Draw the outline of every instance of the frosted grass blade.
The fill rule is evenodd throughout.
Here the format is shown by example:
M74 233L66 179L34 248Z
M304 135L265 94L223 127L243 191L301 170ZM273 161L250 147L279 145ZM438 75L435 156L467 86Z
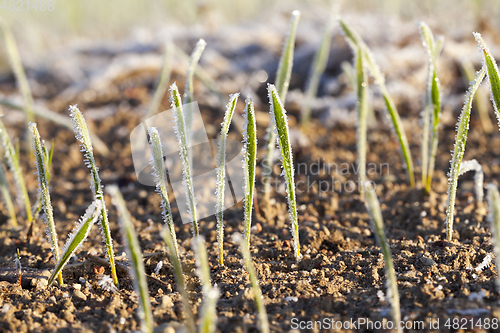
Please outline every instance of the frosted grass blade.
M142 253L138 239L128 209L121 193L116 185L111 185L106 187L108 192L111 196L114 204L119 213L121 230L124 237L127 254L131 264L131 270L133 277L133 282L135 291L138 296L139 307L138 308L138 314L141 321L141 331L145 333L153 333L154 322L149 295L147 279L144 266Z
M286 101L286 97L288 90L292 71L294 54L295 41L297 28L300 17L300 12L296 10L292 12L289 32L284 43L277 71L276 76L276 86L278 94L283 103ZM267 139L266 154L263 161L264 171L264 197L267 202L270 195L272 170L276 141L276 134L273 122L272 120L269 124L267 131Z
M205 296L203 305L201 311L200 318L200 322L198 332L203 333L211 333L216 331L217 322L217 318L216 305L219 298L220 293L218 288L212 288Z
M190 155L185 121L181 98L176 83L173 83L170 88L171 96L170 101L175 123L174 128L178 140L180 152L179 151L182 163L184 185L187 199L188 211L192 218L193 234L195 237L199 235L197 214L196 209L196 203L194 193Z
M358 117L357 122L357 154L358 174L359 178L358 182L361 186L359 188L361 199L364 200L363 190L364 191L363 185L366 180L366 162L367 128L368 104L367 100L368 98L368 79L364 64L363 63L363 49L358 47L355 58L356 78L357 99L358 97L357 106L357 113Z
M162 236L166 244L169 251L172 265L173 265L175 277L181 297L183 304L184 310L186 314L187 318L187 328L190 333L194 333L196 332L194 319L190 304L188 295L182 271L182 267L178 257L174 255L175 251L175 247L168 231L165 227L162 230Z
M28 222L31 222L32 218L31 209L31 205L27 189L24 180L20 163L19 155L17 153L9 137L5 127L1 119L0 120L0 143L3 148L6 160L6 164L8 168L12 173L15 185L16 185L17 199L18 202L23 202L26 215Z
M484 65L481 70L476 75L476 79L470 83L469 88L466 94L464 105L458 120L457 128L457 132L454 150L452 154L451 167L450 172L448 176L449 178L446 216L446 234L447 240L451 241L452 237L454 217L454 211L459 172L462 161L465 151L465 147L469 126L471 108L474 95L481 83L486 73L486 68Z
M102 203L96 199L88 208L69 236L64 249L63 249L61 257L48 281L48 286L50 287L56 278L62 271L64 267L73 255L78 247L85 241L91 228L98 219L99 217Z
M172 239L175 246L175 256L179 256L177 245L177 240L175 230L175 226L173 221L169 199L166 184L167 184L167 180L165 176L165 170L163 158L163 151L160 136L156 127L150 127L148 131L150 138L150 146L152 154L150 163L153 169L153 175L155 179L156 186L156 190L160 195L163 220L170 233Z
M301 123L303 129L306 128L310 121L312 102L316 95L318 90L319 83L321 76L325 70L327 65L333 31L336 22L335 17L337 10L337 5L331 9L331 10L327 19L320 44L316 52L314 60L310 71L305 94L305 100L301 110L302 119Z
M292 240L295 259L298 261L302 258L300 250L297 209L295 189L294 176L293 156L289 136L288 121L286 113L277 91L274 85L268 84L268 95L270 106L270 110L273 127L277 133L281 156L280 156L282 164L282 174L285 178L289 212L291 227Z
M431 30L424 22L420 22L419 27L423 44L426 49L429 61L428 77L426 91L425 104L423 114L423 120L422 143L421 149L422 157L422 183L426 193L430 192L434 170L435 158L437 152L438 140L438 132L441 109L440 93L439 80L437 74L437 69L436 62L445 39L441 38L435 41ZM429 143L429 132L430 133L430 146Z
M155 92L149 106L148 110L142 119L145 120L151 117L157 113L160 106L163 98L168 88L168 84L170 79L172 68L173 46L170 42L165 44L164 50L163 63L162 67Z
M45 214L45 220L47 227L47 235L50 240L54 259L54 263L56 266L59 261L59 253L58 239L55 227L53 212L49 190L46 168L47 163L45 160L45 155L42 148L42 144L37 127L35 123L30 123L28 127L31 137L36 163L39 187L42 200L42 203ZM61 271L58 275L58 281L61 286L63 283Z
M252 213L254 193L255 183L255 174L257 154L257 140L256 121L253 100L251 96L247 96L244 114L245 122L243 135L244 137L244 158L243 162L244 176L244 182L245 186L244 191L245 195L244 202L244 238L248 252L250 247L250 241Z
M52 140L51 145L50 151L47 152L45 144L45 141L42 140L42 149L45 156L45 160L47 161L46 170L47 176L47 180L50 184L50 171L52 160L53 154L54 140ZM37 197L35 204L32 209L32 219L35 220L37 219L40 212L42 208L42 203L40 193Z
M497 274L496 286L498 292L500 289L500 266L499 262L500 258L500 195L497 186L491 183L487 185L488 216L488 218L490 225L490 229L493 240Z
M400 323L401 319L400 303L396 276L390 249L384 230L384 224L378 199L375 190L370 182L366 182L362 184L365 188L365 201L368 212L370 216L370 220L376 235L377 241L382 251L385 264L387 291L387 299L390 301L393 323ZM401 326L397 325L397 332L402 332Z
M100 200L102 204L100 221L102 234L106 245L108 257L110 264L111 272L114 284L118 287L118 281L115 264L113 246L106 207L100 178L98 172L99 170L96 164L93 152L92 142L84 116L75 104L69 108L71 119L75 125L74 130L76 138L81 144L81 150L84 154L85 158L85 163L89 169L91 174L90 187L94 196L95 200Z
M485 91L481 88L476 91L475 105L479 115L480 119L484 132L489 134L493 132L493 125L490 118L488 114L487 99ZM476 71L475 72L474 66L470 60L464 59L460 63L463 73L468 83L474 80Z
M363 48L364 52L364 64L368 69L374 78L376 83L379 87L386 105L387 110L391 119L395 133L399 143L403 161L406 165L406 169L409 180L410 186L414 187L415 183L413 162L410 149L401 119L394 102L389 94L389 93L385 84L385 79L376 63L373 55L366 44L362 40L358 34L348 25L343 20L339 20L340 25L346 39L355 54L358 47Z
M474 181L475 183L476 201L479 203L483 202L484 193L483 189L484 175L482 166L478 162L474 159L467 161L463 161L460 166L459 175L460 176L467 172L471 171L475 171Z
M15 228L18 224L17 221L15 209L10 193L9 187L5 176L5 170L3 165L1 161L0 162L0 192L2 196L5 207L10 217L12 223Z
M494 58L491 54L486 44L479 33L473 33L473 34L481 49L482 49L484 61L484 65L487 71L490 87L491 98L499 127L500 127L500 78L497 64Z
M215 194L216 198L217 234L219 257L219 264L223 266L223 256L224 226L223 219L224 201L226 177L226 141L230 125L237 103L239 93L230 96L230 98L226 108L224 119L221 125L221 134L218 149L216 168L217 168L216 190Z
M0 28L3 38L6 51L10 65L13 71L20 91L24 101L25 106L23 109L25 112L27 124L28 123L35 121L34 106L34 102L30 87L21 60L19 53L13 34L5 21L0 17Z
M250 284L253 291L254 296L260 324L260 329L261 333L270 333L268 318L266 309L263 300L262 292L260 288L256 271L252 261L251 255L246 246L245 240L237 233L232 236L234 242L240 244L240 249L242 253L245 265L244 265L249 275Z
M185 84L184 99L184 103L187 104L194 102L194 86L193 79L195 70L197 65L206 46L206 42L201 38L197 43L191 55L190 63L187 72L187 76ZM186 137L189 148L191 146L192 132L193 120L193 116L191 112L187 112L185 116Z

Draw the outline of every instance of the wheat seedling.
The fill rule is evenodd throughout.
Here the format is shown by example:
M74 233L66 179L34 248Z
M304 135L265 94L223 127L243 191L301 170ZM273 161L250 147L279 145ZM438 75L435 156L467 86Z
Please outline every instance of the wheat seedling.
M497 64L490 52L489 49L479 33L473 33L473 34L481 49L482 49L484 62L483 63L486 68L489 80L491 97L495 113L499 127L500 127L500 78L498 69Z
M24 101L24 107L23 109L25 113L27 123L35 121L34 108L34 103L33 98L26 74L24 70L16 43L13 34L5 21L0 18L0 29L2 33L6 51L10 65L13 71L20 91Z
M173 47L172 42L165 43L164 51L163 62L162 66L158 80L156 89L147 111L143 118L145 120L151 117L156 114L163 98L168 88L168 84L170 79L172 69Z
M368 104L367 100L368 98L368 80L366 71L363 63L364 61L363 48L358 48L355 57L356 78L357 102L357 156L359 183L360 184L359 189L361 199L364 200L364 189L362 185L366 180L366 160L367 128Z
M487 185L488 216L488 218L491 228L490 228L493 240L494 246L494 251L496 260L497 276L496 282L497 290L500 290L500 262L499 264L500 256L500 195L497 186L491 183Z
M53 211L49 190L46 168L47 163L45 160L45 154L42 148L42 142L37 127L35 123L30 123L28 127L30 132L36 163L40 193L42 199L42 203L45 214L45 220L47 227L47 236L49 237L54 258L55 266L59 261L59 251L58 240L54 222ZM61 286L63 283L61 271L58 276L58 281Z
M327 66L328 58L330 50L330 46L334 27L336 22L335 17L337 10L337 6L333 6L327 19L320 44L316 52L310 72L305 93L305 100L301 111L302 119L301 121L303 130L307 127L309 123L311 114L311 108L312 102L317 93L320 79Z
M22 271L21 258L20 253L18 247L17 250L17 254L15 260L14 258L14 263L15 263L18 283L21 288L22 288Z
M239 93L230 96L230 98L226 108L224 119L221 125L221 135L218 147L218 151L216 167L217 168L216 191L215 193L216 197L217 235L219 255L219 261L220 265L223 265L223 249L224 225L223 221L224 199L225 194L226 170L226 141L230 125L237 103Z
M99 218L102 205L101 201L96 200L89 206L84 214L69 236L60 258L53 272L48 281L48 286L50 287L55 279L62 271L64 267L73 255L78 247L85 241L91 228L98 219Z
M268 333L270 332L267 314L263 299L261 288L260 288L256 271L252 261L251 255L246 245L246 241L237 233L234 233L232 237L235 243L239 244L243 257L245 269L247 270L256 305L257 310L260 323L260 329L261 333Z
M195 237L199 235L196 205L192 175L190 152L187 136L186 125L181 98L176 83L175 83L170 86L171 96L170 100L171 102L171 106L174 118L174 129L177 136L179 147L179 153L181 157L185 191L187 199L188 211L191 216L193 228L193 234Z
M428 77L426 90L425 103L423 114L423 123L422 146L421 150L422 154L422 186L424 186L426 193L429 193L431 186L434 169L438 143L438 132L441 108L439 80L437 74L437 60L441 51L444 40L442 37L436 41L430 29L425 23L421 22L419 25L422 42L427 51L429 62ZM431 139L429 147L429 125L431 125Z
M244 157L243 161L244 177L244 190L245 194L244 203L244 238L248 252L250 247L250 242L251 224L253 203L255 182L255 174L257 154L257 137L255 113L253 100L251 96L248 96L246 100L246 105L244 111L244 117L246 121L244 127L243 133L244 141Z
M488 114L487 103L487 98L486 93L481 87L476 91L475 105L478 112L483 129L487 133L492 133L493 129L493 125L490 118ZM463 73L468 84L469 82L474 80L476 71L475 72L474 66L471 61L467 59L463 59L460 63Z
M160 136L156 127L148 128L149 135L150 137L151 159L150 163L153 169L153 175L155 179L156 186L156 190L159 194L161 198L161 204L163 220L168 229L175 246L175 254L178 258L177 237L176 239L175 226L172 217L171 209L166 185L165 169L163 161L163 150Z
M121 229L125 242L127 254L131 263L131 271L134 278L133 279L134 289L138 297L139 304L138 313L141 323L141 329L143 333L152 333L153 329L154 323L150 300L150 296L148 290L148 285L140 245L128 210L122 195L116 185L109 185L107 189L120 216L120 222Z
M3 165L1 161L0 162L0 192L2 196L5 208L6 208L7 212L9 215L12 223L14 227L17 227L17 221L15 209L10 193L9 187L5 175L5 170Z
M16 185L17 197L18 202L23 202L28 222L31 222L32 218L31 209L31 205L27 189L23 178L22 171L20 164L20 157L18 153L12 144L5 127L2 121L0 119L0 143L4 151L6 164L8 168L12 173L15 185Z
M210 333L215 331L217 319L216 304L219 297L219 291L217 287L212 287L211 282L207 251L206 253L205 241L203 237L199 236L194 239L194 249L196 261L197 273L202 283L202 288L204 299L200 317L199 332L202 333Z
M474 181L475 183L476 201L479 203L483 202L483 198L484 194L483 187L484 175L482 166L474 159L467 161L463 161L460 166L459 175L460 176L467 172L471 171L475 171Z
M390 301L392 316L395 323L399 323L401 320L401 315L397 280L389 245L387 241L384 229L384 224L378 199L375 190L370 182L362 183L365 188L365 201L368 212L370 216L370 220L378 242L383 254L385 265L387 292L387 299ZM402 332L400 326L398 325L397 331Z
M52 139L51 146L51 147L49 151L46 150L45 142L46 141L42 140L42 147L46 162L47 162L46 167L47 178L47 182L50 183L50 170L52 162L53 154L54 142ZM42 203L40 194L38 194L35 204L32 209L32 217L33 221L36 220L42 208Z
M296 10L292 12L289 32L284 43L277 71L276 76L276 88L281 101L285 102L291 76L293 64L294 50L296 33L299 19L300 19L300 12ZM276 142L276 133L273 121L271 120L267 129L267 139L266 154L263 161L265 175L263 180L264 184L264 199L268 202L270 197L272 169Z
M69 108L71 119L75 125L74 130L77 139L81 144L81 150L85 156L85 163L89 169L91 174L90 186L95 199L96 200L100 200L102 204L100 221L102 234L106 245L108 257L110 264L111 272L114 284L118 287L118 280L116 272L113 248L113 242L111 236L108 217L100 178L98 172L98 168L95 161L93 150L92 141L90 137L88 128L84 116L75 104Z
M293 156L289 136L288 121L286 113L275 86L270 84L268 86L268 95L270 106L271 120L275 129L280 149L282 166L283 171L282 174L285 178L289 212L291 227L292 240L295 259L298 261L301 259L299 239L298 222L296 198L295 190L294 175Z
M163 228L161 233L164 240L167 246L169 252L172 265L173 265L175 278L177 282L179 292L180 292L183 305L187 318L187 325L189 333L195 333L195 324L193 315L187 292L181 265L179 258L175 254L175 246L169 232L166 228Z
M399 113L396 108L395 104L390 95L385 84L385 79L375 61L374 56L358 34L348 25L343 20L339 20L341 28L344 34L346 40L352 49L355 55L357 48L362 48L364 57L363 62L374 78L376 83L379 87L385 103L388 112L391 119L394 130L398 139L403 161L406 165L406 169L411 188L415 186L413 163L409 146Z
M446 207L447 205L446 218L446 236L448 240L452 239L454 211L459 172L465 150L465 146L469 127L470 115L472 105L472 101L475 93L483 80L486 73L486 68L484 65L481 70L476 75L476 79L470 83L468 92L467 91L463 108L461 112L457 126L457 132L454 150L452 155L451 166L449 177L448 193Z

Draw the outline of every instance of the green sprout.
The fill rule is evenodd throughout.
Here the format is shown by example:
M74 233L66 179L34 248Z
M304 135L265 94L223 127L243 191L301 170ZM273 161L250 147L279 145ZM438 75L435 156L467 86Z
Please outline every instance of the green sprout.
M311 69L310 71L305 94L305 100L301 110L302 119L301 123L303 130L307 127L310 121L311 114L312 102L317 93L320 79L327 65L333 31L336 22L335 18L337 10L337 6L333 6L331 10L326 22L320 44L316 52Z
M385 84L385 79L375 61L375 59L368 47L361 38L347 23L342 20L339 20L340 25L346 40L356 55L357 48L362 48L364 57L363 63L374 78L376 83L379 87L386 105L387 110L391 119L396 136L399 142L400 149L402 154L402 159L405 164L410 186L414 188L415 184L413 162L411 156L410 148L406 136L402 122L394 102L389 94L389 93Z
M152 333L153 331L154 323L150 300L150 296L148 290L148 285L144 267L143 258L139 242L128 210L122 195L116 185L107 186L107 191L111 196L120 216L120 224L122 232L124 236L126 251L131 263L131 269L133 277L133 282L135 291L138 296L139 305L138 312L141 323L141 331L144 333Z
M268 319L266 309L263 300L262 292L260 288L256 271L252 261L251 255L247 247L245 239L242 238L240 234L234 233L232 237L234 242L239 244L243 257L244 261L244 265L249 275L249 278L254 297L260 323L260 331L263 333L269 333L270 331Z
M194 193L194 188L193 184L190 154L190 150L188 142L186 126L181 98L176 83L175 83L170 86L171 96L171 106L175 122L174 129L177 136L182 164L184 183L187 199L188 211L192 218L193 234L195 237L199 235L198 222L196 208L196 203Z
M270 110L273 126L277 133L280 150L283 173L286 183L286 187L291 225L291 230L293 247L295 259L298 261L302 258L300 251L297 209L295 189L294 176L293 156L289 136L288 120L286 113L275 86L270 84L268 86L268 95L270 106Z
M73 230L68 239L62 253L61 257L48 281L48 286L50 287L56 278L62 271L64 267L73 255L77 249L86 239L92 226L99 218L102 205L101 201L96 200L88 207L84 215L81 217L79 222Z
M422 161L422 185L425 189L425 193L429 193L431 188L432 180L435 164L435 159L437 151L438 141L438 132L441 108L439 80L437 74L437 60L442 49L444 40L442 37L437 40L435 40L431 30L425 23L421 22L419 25L422 42L427 51L429 62L428 76L423 117L422 146L421 145ZM431 139L429 147L429 126L431 124Z
M382 251L385 264L387 291L387 298L391 306L392 317L395 323L400 323L401 319L400 303L396 275L390 249L384 230L384 224L378 199L375 190L370 182L362 183L365 188L365 202L370 218L371 223L376 235L377 241ZM403 332L398 324L397 332Z
M153 169L153 174L155 178L156 188L157 192L160 194L163 220L168 229L175 246L175 254L178 258L177 237L176 239L175 226L172 217L171 209L166 185L165 169L163 161L163 152L160 135L159 134L157 128L153 127L148 129L150 140L150 146L152 154L150 163Z
M289 32L284 43L280 59L276 75L276 85L280 99L285 102L291 76L293 64L295 40L298 23L300 16L300 12L296 10L292 12ZM273 162L276 143L276 135L273 120L269 124L267 131L267 139L266 154L263 162L264 170L266 174L264 178L264 197L267 202L269 200L271 188L271 179Z
M358 47L355 58L357 98L358 98L357 107L357 113L358 117L357 126L357 156L359 180L359 189L362 200L365 198L363 193L364 189L362 185L366 180L366 151L367 135L368 97L368 79L363 60L364 56L363 54L364 50Z
M230 96L230 98L226 108L224 119L221 125L221 135L219 143L216 166L217 170L216 189L215 196L216 194L217 239L218 241L219 259L220 265L223 265L223 258L224 226L223 217L226 176L226 141L231 121L238 101L239 93Z
M46 149L45 142L46 141L42 140L42 147L45 157L46 163L47 161L46 168L47 180L50 184L50 170L52 162L54 147L54 140L52 140L50 149L48 152ZM40 193L39 193L36 200L34 207L33 205L32 213L32 217L33 221L36 220L42 208L42 202Z
M5 170L3 165L4 164L0 162L0 192L2 196L4 204L5 207L10 217L12 223L14 227L17 227L17 221L15 209L10 193L9 187L5 176Z
M31 135L32 143L36 160L38 179L43 208L45 213L45 220L47 227L47 234L49 237L54 258L55 266L59 261L59 252L58 239L55 227L53 212L49 190L46 168L47 163L45 159L45 155L39 133L35 123L30 123L28 127ZM62 273L59 271L58 278L59 285L63 285Z
M476 75L476 79L470 83L468 92L467 91L463 108L461 112L457 126L457 132L454 151L453 151L449 176L446 217L446 234L447 240L451 241L453 232L454 212L459 173L462 161L465 151L465 146L468 132L472 102L474 95L481 83L486 73L486 67L483 66L481 70Z
M467 172L471 171L475 171L474 181L475 183L476 202L480 203L483 202L484 192L483 187L484 175L482 166L478 162L474 159L467 161L463 161L460 166L459 175L460 176Z
M255 175L257 152L257 137L255 113L253 100L251 96L248 96L246 100L246 105L244 111L244 117L246 121L243 134L244 140L244 157L243 161L244 177L245 190L244 207L244 238L247 250L249 250L250 242L251 224L255 182Z
M100 221L102 234L106 245L111 271L113 282L118 288L118 278L116 272L115 262L114 258L113 245L105 201L97 166L94 158L92 142L89 132L87 124L83 115L76 105L69 108L71 118L75 125L74 130L76 135L76 139L80 141L82 150L85 156L85 163L89 169L91 174L91 189L95 200L100 200L102 204Z
M22 171L20 164L20 157L18 153L12 144L5 127L2 121L0 119L0 144L4 151L6 164L11 172L13 176L14 182L16 186L17 195L18 201L24 202L24 206L28 222L32 221L31 205L28 192L25 183L23 176Z
M494 249L495 257L497 262L496 266L497 272L497 276L496 283L497 291L500 290L500 267L499 263L500 253L500 195L497 186L491 183L487 185L488 216L488 219L490 224L492 237L494 241Z

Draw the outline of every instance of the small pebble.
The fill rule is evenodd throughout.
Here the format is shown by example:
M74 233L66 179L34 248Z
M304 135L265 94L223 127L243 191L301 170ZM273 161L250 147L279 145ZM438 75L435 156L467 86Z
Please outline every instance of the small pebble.
M81 284L73 284L73 286L72 286L74 290L81 290Z
M79 290L75 290L73 293L73 296L74 300L79 301L86 301L87 299L86 295L84 294Z

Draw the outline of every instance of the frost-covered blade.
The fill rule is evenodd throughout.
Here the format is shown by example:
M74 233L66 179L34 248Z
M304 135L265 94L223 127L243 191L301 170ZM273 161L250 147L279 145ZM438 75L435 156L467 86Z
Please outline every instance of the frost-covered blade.
M363 48L358 48L356 52L355 61L356 75L357 105L357 153L358 175L359 179L358 180L360 196L364 201L364 195L363 193L364 189L362 185L366 180L366 162L367 128L368 106L368 79L364 64Z
M475 184L476 200L479 203L483 202L484 192L483 187L484 175L482 166L478 162L474 159L467 161L463 161L460 166L459 175L460 176L467 172L471 171L475 171L474 180Z
M497 291L500 290L500 266L499 262L500 254L500 195L497 186L491 183L487 185L488 216L488 220L490 224L490 228L493 240L494 240L494 251L496 260L496 264L497 276L496 283Z
M11 219L13 226L18 226L17 221L15 209L12 200L8 184L5 176L5 172L4 167L1 161L0 162L0 192L2 196L3 200L3 202Z
M293 239L292 241L293 245L295 259L298 261L302 258L300 251L297 208L296 199L294 177L293 156L290 141L287 115L279 96L275 86L273 85L268 85L268 95L270 106L270 110L273 126L276 130L280 149L283 173L282 174L285 178L287 195L291 225L291 232Z
M217 169L216 186L216 205L217 227L217 234L219 254L219 261L220 265L223 265L223 244L224 230L223 219L224 201L226 177L226 141L231 121L238 101L239 93L231 94L226 109L224 119L221 125L221 134L218 149L216 168Z
M96 200L88 207L84 215L80 219L80 220L69 236L62 253L61 257L48 281L48 286L51 286L54 280L62 271L64 267L73 255L78 247L85 241L94 223L98 220L102 206L102 201Z

